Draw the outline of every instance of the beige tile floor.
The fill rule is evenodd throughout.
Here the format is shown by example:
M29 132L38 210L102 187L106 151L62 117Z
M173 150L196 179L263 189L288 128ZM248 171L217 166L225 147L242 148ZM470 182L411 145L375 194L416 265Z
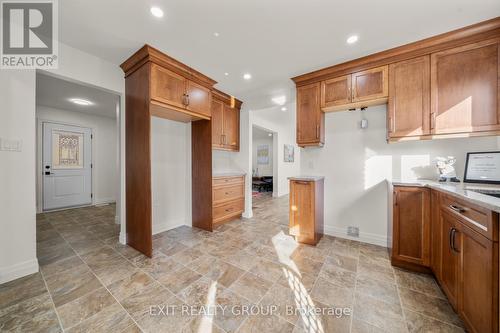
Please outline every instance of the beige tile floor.
M453 311L433 278L391 268L386 248L325 236L317 247L299 246L287 234L288 198L273 199L265 194L254 200L254 219L236 220L222 226L212 233L186 227L182 227L154 236L154 258L147 258L131 248L118 243L119 228L114 224L114 206L85 208L39 215L37 219L37 248L41 272L0 286L0 331L35 332L214 332L439 332L463 332L461 322ZM221 309L216 312L199 315L182 311L187 309L195 311L206 309ZM261 313L249 315L241 310L250 308ZM166 305L171 313L166 316Z

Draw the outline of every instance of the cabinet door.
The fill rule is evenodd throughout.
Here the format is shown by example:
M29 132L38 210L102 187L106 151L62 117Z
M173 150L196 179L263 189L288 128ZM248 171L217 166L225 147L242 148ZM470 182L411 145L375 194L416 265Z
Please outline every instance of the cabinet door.
M375 68L368 70L355 73L352 74L352 102L358 102L380 98L384 98L388 96L388 66L383 66L381 67Z
M220 101L214 99L212 102L211 115L212 115L211 119L212 129L212 148L219 148L223 147L223 122L224 104Z
M429 189L420 187L395 187L394 208L393 229L393 239L392 258L397 260L419 265L426 266L430 266L430 193Z
M320 83L316 83L310 85L299 87L297 89L297 142L299 146L312 145L321 145L324 141L324 115L320 108Z
M344 76L335 78L321 82L321 107L326 108L334 106L349 104L351 101L352 92L351 94L351 75Z
M187 109L193 112L210 117L211 113L210 107L211 107L211 90L191 81L187 81L187 85L186 92L188 97L187 104Z
M459 291L459 281L460 257L461 233L459 229L460 222L445 211L441 209L440 213L441 225L441 233L442 237L441 244L441 285L451 304L457 310Z
M298 181L295 180L290 182L290 216L289 214L290 222L290 234L296 237L298 241L314 242L315 235L314 212L314 182Z
M437 134L444 133L454 133L496 130L500 129L498 100L499 62L498 40L475 43L431 54L431 117L433 132Z
M235 150L239 150L239 110L228 105L224 105L223 130L223 139L224 147L230 149Z
M401 137L416 136L430 134L430 55L417 58L392 64L389 67L389 86L388 119L389 137Z
M498 332L498 244L477 233L466 226L462 226L461 250L462 258L462 263L460 271L460 279L461 285L459 307L459 312L467 326L471 332Z
M185 108L184 97L186 90L186 79L183 77L173 72L154 64L151 67L151 97L157 101L181 108Z
M431 268L437 278L440 279L441 273L441 246L442 238L441 231L440 208L440 196L438 191L431 190Z

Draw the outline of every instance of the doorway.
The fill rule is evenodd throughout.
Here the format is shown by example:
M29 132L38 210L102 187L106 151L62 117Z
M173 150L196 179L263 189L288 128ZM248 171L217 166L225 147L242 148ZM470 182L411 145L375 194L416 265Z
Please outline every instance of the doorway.
M92 129L78 126L71 126L55 123L45 122L42 124L43 130L42 142L43 188L43 210L45 211L79 206L90 205L92 201L92 146L91 142L92 138Z
M252 128L252 198L256 200L265 197L276 196L277 190L278 169L277 166L277 133L259 126L254 125Z

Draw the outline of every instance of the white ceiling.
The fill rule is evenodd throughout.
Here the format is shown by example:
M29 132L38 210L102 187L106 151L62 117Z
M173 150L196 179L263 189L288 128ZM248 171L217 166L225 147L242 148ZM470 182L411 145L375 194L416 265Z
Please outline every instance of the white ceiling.
M64 80L37 72L36 89L36 101L37 105L49 107L69 111L80 112L114 118L116 117L116 105L120 96L102 90L77 83ZM70 101L68 101L73 98L84 99L94 104L86 106L78 105Z
M284 93L292 101L295 92L290 77L461 27L500 15L500 2L496 0L319 0L167 0L76 0L72 1L59 1L60 23L60 38L65 43L113 62L118 65L146 42L219 81L218 88L243 100L247 107L260 108L272 105L270 97ZM166 12L162 19L153 18L149 10L152 5L160 7ZM354 45L346 45L346 38L353 33L360 35L359 42ZM243 81L242 76L247 71L254 77L249 81ZM221 36L215 37L214 32L218 32Z
M271 132L268 131L256 126L254 126L252 127L253 131L252 136L254 140L257 139L273 139L269 135Z

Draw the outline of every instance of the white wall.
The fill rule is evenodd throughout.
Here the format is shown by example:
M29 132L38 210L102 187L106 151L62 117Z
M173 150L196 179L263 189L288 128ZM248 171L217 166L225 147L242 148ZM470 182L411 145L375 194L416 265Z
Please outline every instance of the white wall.
M36 161L35 134L36 130L35 117L35 94L36 80L35 71L29 70L0 70L0 137L4 138L19 139L23 141L22 153L0 152L0 188L0 283L20 277L37 271L38 267L36 257L36 228L35 224L36 200ZM124 80L122 71L118 66L60 43L59 48L59 69L50 71L54 75L60 76L110 90L122 96L121 103L123 107ZM124 164L122 163L120 184L124 184ZM120 159L124 162L124 147L119 147L122 153ZM124 140L124 131L119 134ZM121 213L124 217L124 209L122 205ZM124 125L124 118L119 119ZM124 224L122 224L122 235L124 230Z
M0 284L24 275L30 274L38 270L38 264L36 258L35 200L35 72L31 70L18 71L14 70L2 70L0 74L0 138L22 140L22 152L16 152L0 151Z
M387 144L386 139L386 106L371 107L363 112L370 123L368 129L362 130L358 127L363 115L362 111L326 113L325 144L324 148L315 148L301 149L301 170L302 174L325 175L325 233L345 236L347 226L359 226L361 240L386 246L388 216L387 211L387 187L385 179L411 179L437 177L434 161L436 156L455 156L457 160L457 171L459 178L463 178L465 156L468 151L485 151L497 149L497 137L453 139L440 139L429 141L416 141Z
M261 138L255 138L254 136L252 143L252 170L255 171L257 176L273 176L273 162L274 164L273 157L273 137ZM269 164L258 164L257 151L258 147L266 144L269 148Z
M301 153L296 143L295 118L295 104L288 104L286 113L282 111L277 107L251 111L251 126L257 126L274 133L274 140L276 140L276 145L277 149L273 155L275 157L274 161L277 166L277 176L274 185L274 192L276 196L281 196L289 193L289 186L288 177L300 175L300 165ZM295 146L295 161L292 163L288 162L284 162L284 144L291 144Z
M177 227L181 225L192 225L191 210L191 124L182 123L164 119L152 117L151 123L152 127L151 147L152 179L153 233L154 234Z
M94 204L110 203L116 201L118 190L119 173L117 160L118 156L117 151L118 147L117 136L117 120L113 118L100 116L78 112L62 110L43 106L37 106L36 111L36 115L38 123L46 121L91 128L93 133L92 150L93 176L92 183L94 198ZM41 177L42 170L41 159L41 147L42 137L41 128L37 128L38 132L37 157L38 162L37 177L37 203L38 211L41 211L42 194Z

